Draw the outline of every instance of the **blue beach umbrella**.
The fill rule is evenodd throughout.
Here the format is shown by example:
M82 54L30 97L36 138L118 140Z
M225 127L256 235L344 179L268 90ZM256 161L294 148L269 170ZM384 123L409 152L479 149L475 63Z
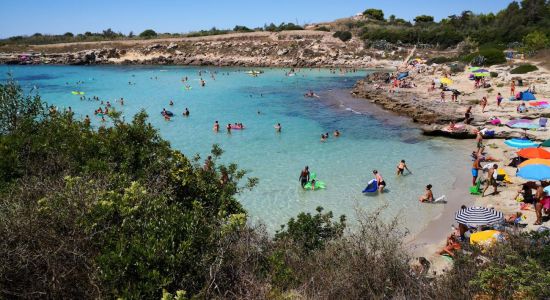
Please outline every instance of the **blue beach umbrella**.
M517 174L517 176L521 177L525 179L534 180L546 180L550 179L550 167L545 165L531 164L533 165L527 165L521 168Z

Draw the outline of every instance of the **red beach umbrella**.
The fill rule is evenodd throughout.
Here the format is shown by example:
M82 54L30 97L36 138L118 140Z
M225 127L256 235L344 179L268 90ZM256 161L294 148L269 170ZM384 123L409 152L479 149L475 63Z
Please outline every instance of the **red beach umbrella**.
M525 158L534 159L532 158L550 159L550 152L547 151L541 148L526 148L517 152L518 156Z

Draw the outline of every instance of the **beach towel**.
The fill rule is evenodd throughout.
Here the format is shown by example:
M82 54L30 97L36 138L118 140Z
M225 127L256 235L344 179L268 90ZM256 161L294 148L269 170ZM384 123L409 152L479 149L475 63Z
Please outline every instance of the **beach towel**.
M547 122L547 118L541 117L539 120L539 126L542 127L546 127Z

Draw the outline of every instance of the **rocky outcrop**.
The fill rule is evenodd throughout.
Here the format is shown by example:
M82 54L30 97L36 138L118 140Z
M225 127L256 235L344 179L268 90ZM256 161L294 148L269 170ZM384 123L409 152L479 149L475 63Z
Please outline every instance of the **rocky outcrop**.
M386 90L376 88L374 83L384 81L389 78L386 72L372 73L364 79L357 82L352 90L352 94L357 97L364 98L373 103L380 105L385 109L396 113L410 117L415 122L426 124L435 124L446 125L453 121L455 122L463 120L456 112L451 104L447 105L444 109L440 108L436 109L433 105L428 105L425 103L415 100L415 95L406 91L400 91L399 94L391 94Z
M333 37L329 32L299 32L263 33L257 33L246 35L232 36L232 35L202 38L186 38L178 40L156 41L125 41L106 43L80 43L61 45L42 45L32 47L34 52L26 53L0 53L0 63L19 64L58 64L81 65L106 64L166 64L189 65L242 66L297 67L372 67L373 58L376 54L365 48L361 41L353 39L345 43Z

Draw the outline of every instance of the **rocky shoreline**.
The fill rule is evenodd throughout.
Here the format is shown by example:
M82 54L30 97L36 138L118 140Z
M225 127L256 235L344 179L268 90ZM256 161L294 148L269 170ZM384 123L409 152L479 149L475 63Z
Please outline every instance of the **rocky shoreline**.
M427 91L430 82L434 77L439 76L437 69L425 73L412 75L413 80L424 87L419 86L414 88L398 88L394 89L388 88L389 74L382 72L374 73L357 82L351 92L355 97L362 98L380 106L384 109L406 117L410 117L414 123L418 123L425 136L439 136L457 139L468 139L475 138L477 129L485 128L495 132L490 138L503 139L527 137L534 140L540 139L540 135L536 132L528 132L503 126L495 126L490 123L490 117L497 117L507 120L515 118L515 111L507 104L501 110L492 110L483 114L477 113L478 105L476 99L465 99L455 102L449 100L441 102L439 92L431 92ZM448 129L451 122L456 123L464 122L466 108L471 105L476 113L474 120L469 124L463 124L461 130L452 131ZM528 119L536 119L542 117L550 117L550 113L543 111L532 110L521 118ZM463 92L461 98L481 97L486 91L481 90L470 93ZM455 75L466 77L467 75L463 73Z

